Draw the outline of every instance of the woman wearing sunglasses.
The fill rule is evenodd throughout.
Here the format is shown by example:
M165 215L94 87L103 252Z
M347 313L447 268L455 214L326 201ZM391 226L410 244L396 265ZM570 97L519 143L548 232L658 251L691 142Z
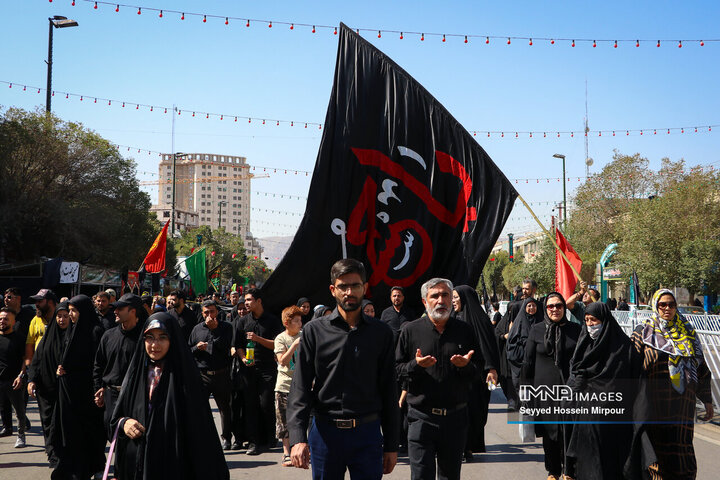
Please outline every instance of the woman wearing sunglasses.
M693 440L696 397L705 405L706 415L702 420L709 420L714 416L711 392L711 373L705 361L699 340L693 327L677 310L677 302L671 290L661 289L654 294L651 303L653 314L646 322L635 329L632 340L634 347L643 357L643 372L647 379L648 395L652 420L647 426L647 432L658 460L648 468L652 479L695 479L698 471L693 446Z
M581 328L579 324L568 322L566 314L566 303L561 293L553 292L543 299L543 321L532 326L526 342L524 362L521 372L521 385L543 386L552 389L554 385L565 385L570 375L570 362L576 347ZM545 458L545 467L548 472L548 480L558 480L563 472L563 479L572 479L575 474L574 470L575 464L574 459L566 455L567 446L571 437L571 426L551 423L535 423L535 435L543 438L543 447ZM536 422L546 422L561 421L562 417L554 413L539 413L533 417ZM555 404L536 400L531 407L552 409Z

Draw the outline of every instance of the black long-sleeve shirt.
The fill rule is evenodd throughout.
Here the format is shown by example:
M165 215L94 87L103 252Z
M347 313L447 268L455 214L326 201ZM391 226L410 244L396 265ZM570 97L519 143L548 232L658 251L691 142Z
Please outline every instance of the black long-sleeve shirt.
M199 320L195 313L186 305L185 305L181 313L178 313L176 309L172 309L177 318L182 332L185 339L188 340L193 329L198 323Z
M360 418L373 414L379 414L384 438L384 452L397 452L399 435L398 428L399 411L393 355L393 337L391 329L380 321L362 314L355 328L351 328L335 309L331 315L308 322L303 329L298 358L288 400L287 417L291 445L307 442L307 431L311 412L334 418Z
M10 332L0 336L0 380L5 381L15 379L21 371L25 349L25 341L19 332Z
M138 321L135 327L127 331L118 326L108 329L101 337L95 357L93 372L93 384L96 391L103 387L121 385L135 350L142 328L142 322Z
M249 313L237 321L235 335L233 342L233 346L237 349L246 349L248 341L246 337L248 332L252 332L261 337L273 341L278 334L285 330L279 319L273 315L265 311L259 318L255 318L252 313ZM254 368L266 370L275 370L277 365L273 348L268 348L255 341L255 349Z
M409 405L424 411L434 408L452 408L467 402L469 387L478 374L477 364L481 356L472 328L466 322L453 318L449 318L442 333L439 333L429 318L423 317L405 325L401 330L396 351L396 367L399 375L409 378L409 386L407 400ZM471 350L475 351L466 367L457 367L451 363L450 358L454 355L465 355ZM416 360L416 350L421 349L422 356L432 355L438 362L427 368L419 366Z
M392 305L381 312L380 320L387 324L393 331L395 344L397 342L400 329L402 325L417 318L413 311L405 305L402 306L399 312Z
M218 321L217 327L211 330L204 322L197 325L192 330L188 343L197 365L199 369L216 370L220 370L229 367L231 362L230 348L232 343L233 333L232 327L229 323ZM197 342L208 342L207 349L203 351L197 348Z

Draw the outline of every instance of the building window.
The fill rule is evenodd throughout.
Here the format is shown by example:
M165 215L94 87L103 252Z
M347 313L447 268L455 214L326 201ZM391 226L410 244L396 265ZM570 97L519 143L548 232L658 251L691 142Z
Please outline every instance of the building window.
M164 211L163 213L163 217L165 218L169 218L170 216L170 212L168 211Z

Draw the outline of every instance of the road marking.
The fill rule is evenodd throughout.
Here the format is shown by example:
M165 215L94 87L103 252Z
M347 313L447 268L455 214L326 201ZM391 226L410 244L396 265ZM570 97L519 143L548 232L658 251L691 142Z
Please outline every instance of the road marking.
M713 444L720 446L720 440L713 439L709 437L707 437L701 434L695 433L694 435L695 437Z

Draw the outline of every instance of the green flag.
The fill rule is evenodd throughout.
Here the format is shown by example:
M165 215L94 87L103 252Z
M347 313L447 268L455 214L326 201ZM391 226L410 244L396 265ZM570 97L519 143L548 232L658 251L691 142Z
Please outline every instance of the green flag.
M203 294L207 292L206 251L204 247L185 260L187 270L191 279L192 287L196 295Z

